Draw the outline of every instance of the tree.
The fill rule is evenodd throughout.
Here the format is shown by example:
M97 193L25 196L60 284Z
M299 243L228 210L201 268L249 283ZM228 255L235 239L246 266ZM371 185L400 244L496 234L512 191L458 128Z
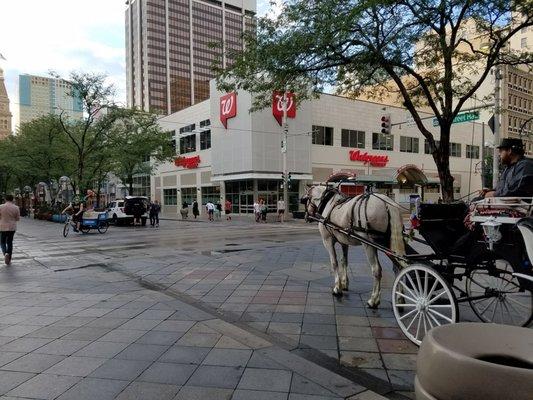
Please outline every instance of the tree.
M60 112L59 120L62 130L73 146L76 163L76 171L72 177L73 185L77 186L79 193L83 193L95 177L91 171L95 171L90 165L91 159L98 158L98 153L104 152L106 148L106 136L114 121L114 115L111 111L116 108L112 98L115 92L113 85L106 84L106 75L100 74L71 72L69 82L72 86L71 96L81 100L84 117L80 120L69 120L65 111Z
M243 89L256 94L253 108L257 109L269 105L272 90L289 90L297 93L300 100L314 96L326 86L336 86L341 93L357 93L370 87L389 90L392 82L420 131L428 141L439 175L444 201L453 201L453 178L450 172L449 161L450 130L453 120L465 104L476 92L495 66L506 64L515 65L533 62L533 53L517 53L509 49L510 39L523 28L533 26L533 0L512 1L488 0L289 0L277 18L258 18L256 33L247 36L245 50L238 54L228 55L236 61L226 70L217 67L219 89L227 91ZM421 107L430 108L440 124L440 145L430 131L425 127L419 111ZM477 33L474 40L464 30L472 23Z
M149 175L159 163L172 160L175 156L175 152L168 137L167 133L163 131L158 123L158 117L154 114L147 113L133 109L115 110L115 121L109 133L109 146L111 150L110 156L112 160L111 170L123 183L128 185L129 193L133 194L133 178L137 175Z

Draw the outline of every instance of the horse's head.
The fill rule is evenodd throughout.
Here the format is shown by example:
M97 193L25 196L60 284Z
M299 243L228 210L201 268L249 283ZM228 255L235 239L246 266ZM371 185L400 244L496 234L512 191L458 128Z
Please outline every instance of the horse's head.
M301 203L305 205L306 209L307 216L312 217L316 215L320 205L323 195L327 188L327 186L320 185L310 186L306 193L306 195L301 198Z

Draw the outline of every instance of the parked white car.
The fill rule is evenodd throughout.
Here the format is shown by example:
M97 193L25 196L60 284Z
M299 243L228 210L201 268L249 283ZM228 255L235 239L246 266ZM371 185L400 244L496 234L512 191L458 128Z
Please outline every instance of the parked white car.
M119 199L110 203L107 208L107 217L112 223L116 225L129 224L133 223L134 218L132 214L126 214L126 210L131 213L132 206L142 204L144 205L145 212L142 214L141 219L142 225L145 226L146 222L149 217L148 212L148 206L149 202L147 197L141 196L126 196L126 199Z

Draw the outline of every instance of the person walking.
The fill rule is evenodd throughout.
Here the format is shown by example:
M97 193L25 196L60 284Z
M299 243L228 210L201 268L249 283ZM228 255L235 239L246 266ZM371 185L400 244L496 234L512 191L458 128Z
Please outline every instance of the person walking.
M278 218L278 222L284 223L285 211L285 202L283 198L280 198L277 203Z
M14 204L12 195L6 195L6 202L0 206L0 242L2 251L4 255L5 264L10 266L13 252L13 239L15 234L17 223L20 219L20 212L19 207Z
M268 208L264 200L262 199L260 202L260 209L261 217L261 221L265 223L267 222L267 216Z
M151 227L159 227L159 214L161 210L158 200L155 200L155 202L151 203L149 212L150 222Z
M199 215L199 208L198 203L195 199L193 202L193 214L196 220Z
M206 203L206 210L208 214L208 217L209 221L213 221L214 219L213 217L215 209L215 205L210 201Z
M261 212L260 200L256 200L253 205L253 207L255 218L256 223L260 222Z
M230 220L232 219L231 216L232 204L228 198L225 202L225 208L226 220L232 221Z
M222 206L219 199L216 204L216 212L215 212L217 220L220 220L221 218L222 210Z

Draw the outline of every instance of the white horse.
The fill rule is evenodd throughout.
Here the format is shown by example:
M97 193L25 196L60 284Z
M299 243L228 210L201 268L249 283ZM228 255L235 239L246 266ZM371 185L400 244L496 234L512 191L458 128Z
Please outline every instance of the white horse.
M390 249L399 255L405 255L405 245L403 239L403 225L398 204L393 201L385 195L374 193L361 195L351 198L347 198L336 189L321 185L310 187L302 201L306 206L307 214L312 217L322 216L326 221L339 228L346 231L352 231L364 239L374 240L387 234L390 239ZM347 270L349 246L362 244L372 270L374 280L372 293L367 303L370 308L376 308L380 304L382 269L378 256L376 248L360 242L337 230L319 223L319 229L325 247L329 252L331 264L335 279L335 284L332 291L335 296L342 296L342 290L348 290L348 281ZM336 242L341 245L342 253L339 269L335 247Z

